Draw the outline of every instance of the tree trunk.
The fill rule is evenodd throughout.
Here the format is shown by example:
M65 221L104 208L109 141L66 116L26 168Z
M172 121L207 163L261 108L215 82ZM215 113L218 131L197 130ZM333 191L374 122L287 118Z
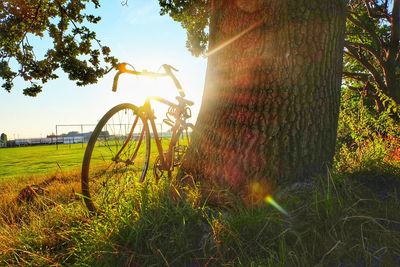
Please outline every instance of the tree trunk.
M205 89L200 112L193 135L193 140L182 169L198 179L205 179L225 184L236 190L241 191L252 181L265 181L271 186L288 184L308 179L311 175L325 173L333 158L335 146L339 107L339 92L341 83L342 59L344 40L345 10L344 1L336 0L271 0L267 1L255 0L211 0L210 47Z

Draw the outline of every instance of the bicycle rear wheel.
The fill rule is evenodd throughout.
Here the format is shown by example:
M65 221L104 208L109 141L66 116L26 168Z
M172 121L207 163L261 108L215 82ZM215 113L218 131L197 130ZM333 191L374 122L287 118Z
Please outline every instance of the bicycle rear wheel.
M181 166L182 162L187 151L187 149L190 143L191 137L191 133L192 132L187 129L183 129L182 131L174 142L176 142L173 149L173 156L171 164L171 168L170 170L166 170L162 168L161 160L159 155L156 159L155 158L153 169L153 174L154 178L158 181L159 179L166 178L170 178L173 173L174 168Z
M91 212L95 212L99 210L115 209L127 204L130 199L131 201L134 191L134 183L137 181L141 182L144 180L148 167L150 152L150 136L146 120L139 111L137 107L131 104L125 103L116 106L106 113L96 126L89 140L84 156L82 168L81 179L82 192L86 206Z
M188 129L184 129L186 130L183 130L178 139L176 146L174 150L174 166L180 166L182 163L183 158L187 151L188 146L190 145L191 137L191 131L190 133Z

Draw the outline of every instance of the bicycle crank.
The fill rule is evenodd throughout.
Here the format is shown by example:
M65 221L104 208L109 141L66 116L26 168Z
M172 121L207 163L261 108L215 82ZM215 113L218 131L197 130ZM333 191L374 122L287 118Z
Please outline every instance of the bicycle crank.
M156 180L157 181L162 178L166 177L170 178L171 176L171 170L165 170L162 165L161 160L159 156L157 156L157 157L154 164L153 171L154 177Z

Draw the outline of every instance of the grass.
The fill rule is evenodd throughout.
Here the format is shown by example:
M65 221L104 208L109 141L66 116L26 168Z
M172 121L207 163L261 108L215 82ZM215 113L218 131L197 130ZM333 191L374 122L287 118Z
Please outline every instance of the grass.
M90 266L222 266L397 266L400 262L400 214L398 210L400 203L397 193L393 191L383 200L354 179L344 180L336 177L324 178L320 177L314 179L314 188L307 192L298 192L295 197L276 199L291 215L285 216L271 206L264 205L248 208L232 195L225 201L236 202L235 210L212 206L202 194L199 187L187 188L165 181L157 184L150 181L142 185L136 184L136 192L132 200L118 211L109 210L106 214L90 217L79 199L62 197L56 201L57 196L50 193L37 199L34 203L18 205L27 215L17 223L0 225L0 265L18 266L23 265L46 266L73 265ZM58 179L53 186L58 189L62 181Z
M17 179L20 181L29 178L33 176L54 175L58 173L69 172L73 171L78 172L82 165L83 156L86 148L86 144L74 144L68 145L65 144L59 145L57 150L55 145L36 146L8 148L0 149L0 183L7 182L11 179ZM151 155L153 163L157 154L157 150L154 140L152 140L151 149L152 153ZM166 150L169 140L165 138L163 140L163 146ZM104 147L102 150L107 151Z
M162 180L156 184L151 177L143 184L133 184L135 189L132 199L117 209L109 209L97 216L89 216L79 196L79 173L72 171L40 178L36 177L26 178L23 184L13 180L0 185L0 265L9 266L234 266L400 266L400 200L399 196L400 180L399 164L378 156L366 146L363 156L342 150L336 169L327 177L315 177L312 187L301 190L295 190L274 196L275 200L288 212L287 216L265 202L250 208L233 194L216 190L212 193L218 195L219 206L212 202L213 196L204 190L204 185L187 186L171 181ZM32 201L16 201L20 188L31 183L39 183L47 180L46 192Z
M24 177L52 174L62 171L67 171L76 170L81 167L84 151L81 144L72 144L71 146L67 145L59 145L59 149L57 150L55 145L24 147L20 147L0 149L0 182L9 180L9 179L18 177L20 179Z

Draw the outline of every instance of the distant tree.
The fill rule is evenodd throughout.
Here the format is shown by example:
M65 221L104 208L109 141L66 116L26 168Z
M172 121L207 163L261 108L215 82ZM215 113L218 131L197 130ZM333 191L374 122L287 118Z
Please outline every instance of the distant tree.
M50 80L58 77L55 71L61 69L68 74L69 79L76 81L78 86L94 83L106 73L106 67L101 65L102 57L106 64L112 65L116 63L116 59L110 56L110 50L107 46L103 46L97 38L95 32L87 26L91 24L97 24L101 18L87 13L86 6L91 3L96 9L100 6L98 0L84 0L78 1L56 0L19 0L15 1L0 1L0 78L4 80L2 87L9 93L14 85L13 81L17 77L21 77L29 84L22 92L29 96L35 96L42 91L42 85ZM48 37L52 40L53 46L45 54L43 58L39 58L30 42L33 38Z
M66 136L71 137L72 136L76 136L80 134L78 131L71 131L67 133Z
M344 68L344 78L349 89L358 91L362 95L375 101L377 111L383 111L388 109L397 112L397 105L400 104L400 0L354 0L349 3L350 13L347 20L347 32L345 45Z
M8 140L7 135L4 133L3 132L0 136L0 139L2 143L6 146L7 146L7 142Z

